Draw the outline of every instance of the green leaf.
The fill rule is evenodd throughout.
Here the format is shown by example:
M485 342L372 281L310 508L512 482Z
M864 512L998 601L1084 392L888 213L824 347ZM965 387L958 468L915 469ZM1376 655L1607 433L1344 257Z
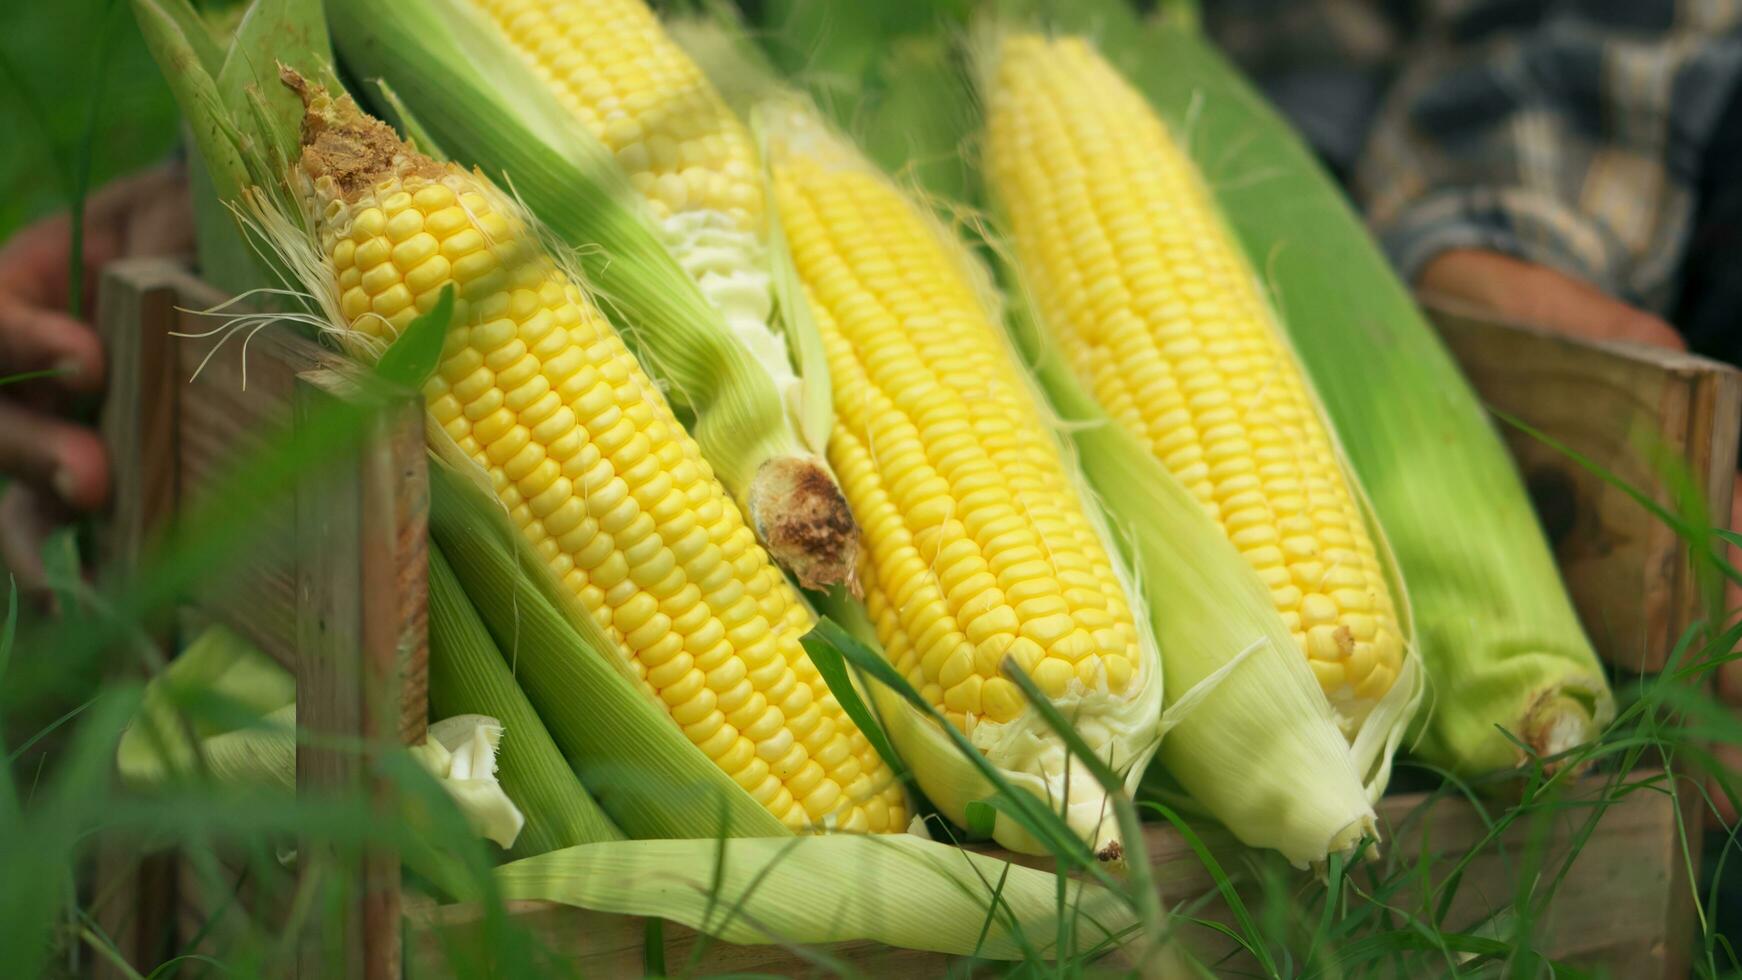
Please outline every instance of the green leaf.
M965 807L965 829L972 835L982 838L991 838L997 818L997 809L990 800L969 801Z
M321 0L254 0L243 18L217 78L219 91L232 118L245 124L246 131L256 140L256 147L274 167L274 174L283 173L299 154L303 110L301 99L281 82L279 71L281 64L336 91L339 86L331 68L332 57Z
M391 122L422 154L440 162L448 162L450 158L395 91L386 79L377 79L376 83Z
M451 281L443 285L435 305L427 312L416 317L387 349L376 366L376 375L410 390L419 390L438 368L446 336L452 321L455 302L455 286Z
M837 650L861 672L892 695L898 709L903 703L918 713L917 721L934 733L925 751L940 753L938 759L927 759L925 765L936 767L955 759L965 764L983 784L998 794L998 810L1012 819L1031 839L1044 847L1039 853L1053 853L1084 868L1096 868L1096 861L1086 844L1040 796L1014 786L1005 773L993 764L953 725L918 693L879 653L860 643L836 644ZM954 757L941 755L953 751ZM956 774L951 781L961 781Z
M8 581L6 617L0 624L0 680L5 678L15 640L19 612L17 582L9 574ZM0 826L7 826L17 814L18 802L12 766L0 766ZM6 730L4 716L0 716L0 751L4 751Z
M16 631L19 615L18 593L16 580L8 574L7 606L5 619L0 625L0 678L5 675L16 636Z
M849 644L858 644L857 640L827 617L822 617L801 641L808 655L840 704L898 779L906 783L910 777L905 764L889 740L880 722L861 697L849 674L841 648Z

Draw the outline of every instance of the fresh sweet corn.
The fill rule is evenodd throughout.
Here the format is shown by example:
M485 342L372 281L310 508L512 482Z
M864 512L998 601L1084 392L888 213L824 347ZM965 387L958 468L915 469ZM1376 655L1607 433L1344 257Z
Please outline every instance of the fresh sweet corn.
M1596 737L1615 715L1615 701L1604 671L1571 602L1523 482L1486 408L1336 183L1297 134L1201 34L1182 25L1158 24L1130 38L1125 50L1143 92L1166 118L1182 126L1195 119L1190 146L1197 159L1227 161L1219 168L1219 200L1248 256L1264 263L1282 322L1341 435L1352 467L1365 481L1408 590L1415 649L1433 690L1432 708L1409 743L1413 757L1470 777L1526 763L1530 752L1550 757ZM1350 352L1383 349L1381 367Z
M1351 738L1403 672L1404 646L1398 614L1371 534L1310 389L1284 341L1252 269L1226 230L1193 163L1139 95L1083 39L1017 35L1002 40L988 95L986 177L1009 222L1017 260L1053 342L1110 414L1143 442L1195 496L1257 571Z
M774 192L796 269L823 340L834 382L836 423L829 454L866 539L859 572L868 616L886 656L924 698L1000 766L1041 777L1065 804L1067 820L1094 844L1108 844L1105 796L1083 772L1069 785L1062 748L1034 754L1034 744L1057 745L1002 667L1012 659L1118 769L1128 769L1152 752L1159 723L1159 669L1146 621L1135 615L1100 521L1044 414L1043 401L974 281L959 244L803 107L770 107L767 145ZM923 787L928 760L911 758Z
M563 266L549 256L510 200L477 175L422 158L350 102L308 87L300 186L337 288L336 307L359 352L379 351L451 284L458 289L454 315L438 369L424 388L431 419L487 474L499 500L563 588L616 642L630 669L701 751L788 827L886 831L906 826L901 791L872 747L843 712L798 642L812 623L810 612L766 554L657 389Z

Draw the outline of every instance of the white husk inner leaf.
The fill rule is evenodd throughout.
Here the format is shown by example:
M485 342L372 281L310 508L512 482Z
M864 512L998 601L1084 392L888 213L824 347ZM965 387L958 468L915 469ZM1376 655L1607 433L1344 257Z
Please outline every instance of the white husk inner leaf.
M460 715L431 724L425 742L413 747L410 752L440 783L454 801L477 835L494 842L504 849L511 848L525 822L524 816L502 788L496 777L496 756L504 728L496 719L481 715Z
M800 380L793 367L784 337L772 328L773 312L772 282L765 248L757 235L738 226L731 216L714 210L693 210L673 214L658 223L663 242L709 303L720 313L731 335L750 352L768 375L789 415L797 417Z

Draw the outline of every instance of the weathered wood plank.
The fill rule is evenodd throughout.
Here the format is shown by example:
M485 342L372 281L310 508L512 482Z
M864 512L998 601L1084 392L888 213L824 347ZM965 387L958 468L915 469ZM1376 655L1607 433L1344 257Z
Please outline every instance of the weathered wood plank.
M295 491L295 534L298 724L312 735L330 735L362 745L304 745L297 754L299 793L365 794L383 815L394 809L388 781L370 775L369 754L383 746L421 740L427 707L426 577L427 497L421 401L409 393L388 393L370 379L326 368L296 375L292 397L298 439L318 438L333 413L367 406L366 435L354 451L336 453L306 475ZM399 868L393 853L372 851L357 858L308 841L303 844L309 867L322 868L359 887L343 920L313 929L302 948L301 975L391 979L399 975Z
M1675 507L1672 486L1664 479L1663 459L1681 464L1713 508L1716 524L1726 525L1737 462L1738 427L1742 425L1742 371L1689 354L1630 344L1592 342L1482 318L1449 302L1435 300L1427 310L1486 403L1554 437L1663 504ZM1501 429L1530 488L1576 606L1595 645L1610 663L1635 671L1658 671L1679 637L1702 613L1686 550L1673 531L1622 492L1548 445L1502 422Z
M183 287L179 331L175 346L176 380L186 406L179 419L180 471L189 507L194 507L222 482L240 458L291 438L295 377L306 371L344 367L340 356L277 324L247 339L238 335L214 351L222 335L198 336L219 328L224 321L192 311L214 308L222 299L198 283ZM295 523L291 507L264 508L249 541L250 560L225 580L193 598L198 605L237 630L293 670L296 632Z
M176 418L178 407L169 334L175 319L174 307L186 274L181 264L159 258L116 262L106 269L100 285L97 328L105 344L109 382L98 426L110 456L111 505L106 519L99 524L97 564L102 583L113 584L136 573L143 555L174 513L178 502ZM168 953L173 927L167 915L174 893L174 855L142 855L136 843L106 836L98 843L91 913L118 950L134 968L148 968ZM99 959L94 968L96 977L120 977L124 974L113 964ZM168 640L168 622L153 625L159 640Z

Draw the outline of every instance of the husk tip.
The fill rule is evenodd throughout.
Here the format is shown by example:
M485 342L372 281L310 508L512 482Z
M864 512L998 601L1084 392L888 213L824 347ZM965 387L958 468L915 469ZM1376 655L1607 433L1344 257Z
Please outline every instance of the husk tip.
M777 563L793 572L803 587L821 591L840 584L857 598L860 589L856 574L859 542L857 524L836 479L821 460L804 456L782 456L767 460L758 468L749 488L749 512L755 530Z
M1520 728L1525 742L1537 756L1551 760L1592 740L1596 735L1597 726L1590 709L1583 701L1559 690L1544 693L1533 703ZM1551 771L1565 765L1565 759L1548 762L1546 767Z

